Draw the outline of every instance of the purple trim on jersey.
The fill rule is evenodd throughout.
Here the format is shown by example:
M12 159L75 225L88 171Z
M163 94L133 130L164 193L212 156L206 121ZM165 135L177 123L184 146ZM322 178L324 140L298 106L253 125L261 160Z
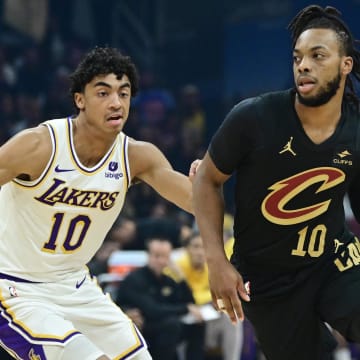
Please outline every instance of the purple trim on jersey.
M124 158L124 162L125 172L127 183L127 188L131 187L130 186L130 175L128 171L129 167L128 160L128 136L125 135L124 138L123 150Z
M82 165L77 159L76 152L75 154L72 133L71 128L72 130L72 124L71 117L68 117L68 134L70 146L70 150L72 155L72 157L79 168L83 171L90 174L96 171L102 167L107 161L111 154L114 147L114 143L111 148L108 152L106 156L93 168L90 170Z
M12 281L24 283L40 283L42 282L37 282L24 279L9 275L2 273L0 273L0 279L6 279Z
M24 359L32 359L47 360L42 345L33 344L29 342L22 336L17 332L9 326L7 320L0 316L0 340L3 345L8 349L12 350L19 358ZM29 356L33 353L33 357Z
M30 333L14 320L12 316L3 305L0 301L0 338L6 345L6 341L4 341L4 336L2 330L3 323L10 329L18 334L14 329L16 328L30 339L36 341L48 342L57 343L65 343L71 338L76 335L81 334L81 332L75 330L64 338L60 339L55 338L51 337L41 336L34 336L30 334Z
M53 161L55 157L57 150L57 144L56 140L57 140L54 129L53 129L52 125L48 124L47 125L48 128L52 134L53 144L54 147L53 152L54 156L52 160ZM49 167L50 169L50 166Z
M146 345L143 338L141 334L135 325L134 326L135 330L138 336L138 338L140 341L140 345L130 352L123 357L121 358L118 359L120 360L125 360L127 359L135 353L144 348L146 348Z

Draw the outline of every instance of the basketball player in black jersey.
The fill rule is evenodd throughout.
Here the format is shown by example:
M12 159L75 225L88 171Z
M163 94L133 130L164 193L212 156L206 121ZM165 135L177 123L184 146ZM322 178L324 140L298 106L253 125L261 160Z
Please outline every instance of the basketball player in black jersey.
M360 241L346 228L343 204L344 195L348 192L355 218L360 221L360 121L359 106L352 82L360 79L360 53L355 49L353 36L335 8L312 5L299 12L289 25L293 42L293 66L295 85L293 89L270 93L242 101L232 109L214 136L195 177L194 186L195 214L206 248L210 282L214 304L220 310L226 311L234 323L245 316L254 324L257 337L268 360L318 360L329 359L336 344L326 323L338 331L348 340L360 343ZM223 250L222 230L224 207L222 185L232 174L236 175L234 236L235 240L233 257L229 263Z

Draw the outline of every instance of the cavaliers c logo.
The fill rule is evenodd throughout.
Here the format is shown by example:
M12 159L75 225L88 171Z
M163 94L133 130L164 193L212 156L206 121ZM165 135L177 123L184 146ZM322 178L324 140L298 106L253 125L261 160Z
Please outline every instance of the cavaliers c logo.
M287 203L304 190L314 184L319 183L319 186L315 193L321 192L337 185L345 180L345 173L339 169L328 167L321 167L302 172L276 183L268 188L273 191L266 197L262 203L262 212L265 218L273 223L281 225L291 225L300 223L316 217L326 212L330 204L331 199L304 207L299 209L287 210L286 207Z

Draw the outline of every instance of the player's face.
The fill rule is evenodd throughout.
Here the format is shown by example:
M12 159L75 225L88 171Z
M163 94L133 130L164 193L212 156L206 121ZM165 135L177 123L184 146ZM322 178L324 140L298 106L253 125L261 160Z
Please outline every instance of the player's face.
M121 79L117 79L115 73L102 76L97 76L90 82L86 85L83 93L75 93L75 99L76 103L80 110L85 116L89 124L105 131L114 131L117 133L121 131L128 117L131 97L131 87L130 82L127 76L123 75Z
M310 29L303 32L299 37L295 45L293 53L293 68L298 101L304 105L314 107L326 104L329 100L335 96L339 88L344 86L345 79L341 70L345 57L340 55L340 44L334 31L329 29Z

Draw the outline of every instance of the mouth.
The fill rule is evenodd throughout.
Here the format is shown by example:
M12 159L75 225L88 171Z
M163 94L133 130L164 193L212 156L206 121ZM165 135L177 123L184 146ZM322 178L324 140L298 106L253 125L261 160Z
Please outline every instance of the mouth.
M299 77L297 81L297 87L300 92L305 94L313 90L315 86L316 82L313 78L302 76L304 77Z
M123 115L119 114L112 114L112 115L107 117L106 120L107 123L113 126L117 126L122 124L124 120L124 119Z
M122 115L118 114L114 114L112 115L108 117L107 116L107 121L117 121L123 118Z

